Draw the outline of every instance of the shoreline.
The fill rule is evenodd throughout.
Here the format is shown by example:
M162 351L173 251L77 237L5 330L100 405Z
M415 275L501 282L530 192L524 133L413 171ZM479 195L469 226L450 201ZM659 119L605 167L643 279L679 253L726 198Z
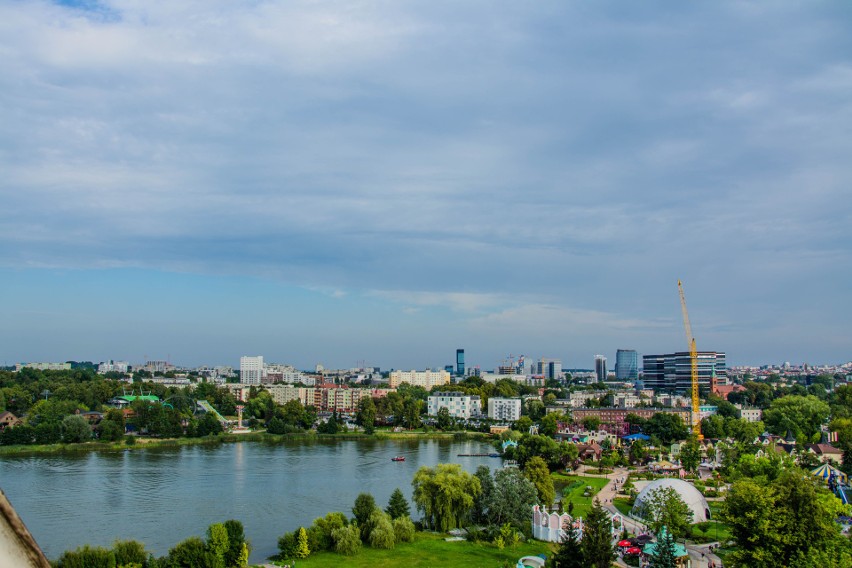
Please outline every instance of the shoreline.
M312 431L302 433L282 434L270 434L264 431L237 434L224 434L195 438L138 438L136 443L129 445L123 441L115 442L91 442L64 444L0 446L0 458L11 456L25 456L85 453L94 451L110 452L135 451L160 448L170 448L184 446L221 444L225 443L248 442L281 443L291 440L357 440L430 439L455 439L458 434L463 434L466 439L488 442L494 435L480 432L378 432L371 435L360 433L318 434Z

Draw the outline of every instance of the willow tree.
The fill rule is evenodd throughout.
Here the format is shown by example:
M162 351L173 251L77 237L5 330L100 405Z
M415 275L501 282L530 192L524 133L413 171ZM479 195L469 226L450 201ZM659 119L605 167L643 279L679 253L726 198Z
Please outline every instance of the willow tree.
M416 473L412 481L414 492L413 500L418 510L423 513L423 522L426 527L444 532L460 527L466 522L475 500L482 493L479 479L463 470L459 464L439 464L433 468L423 466Z

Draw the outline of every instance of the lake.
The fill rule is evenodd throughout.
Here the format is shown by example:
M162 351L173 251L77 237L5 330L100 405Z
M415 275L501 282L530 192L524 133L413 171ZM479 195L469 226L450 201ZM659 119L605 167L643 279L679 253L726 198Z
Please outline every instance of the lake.
M457 457L457 454L494 452L489 443L432 439L428 440L290 440L280 443L246 442L138 450L114 453L97 452L0 458L0 485L47 556L55 560L63 551L86 544L110 546L115 539L137 539L158 557L167 553L168 549L189 536L204 536L208 525L230 519L240 520L253 547L251 562L259 562L276 553L278 537L332 511L342 511L348 515L359 492L371 492L382 509L397 486L410 501L413 519L418 517L411 501L411 479L420 466L433 466L439 463L459 463L471 473L480 465L499 466L501 459L482 457ZM405 462L391 462L395 455L405 456Z

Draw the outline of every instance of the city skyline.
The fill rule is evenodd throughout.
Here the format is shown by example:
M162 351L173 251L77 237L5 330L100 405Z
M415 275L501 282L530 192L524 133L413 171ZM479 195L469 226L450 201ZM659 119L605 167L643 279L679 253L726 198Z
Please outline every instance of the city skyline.
M463 347L467 363L493 367L509 353L562 359L564 367L592 368L596 352L614 361L617 348L665 354L687 349L676 284L683 281L698 350L724 350L729 365L844 362L852 358L848 282L852 281L852 138L850 8L844 4L718 2L704 5L554 2L498 6L488 2L452 3L139 3L67 0L0 4L0 151L0 279L6 300L0 308L0 361L171 359L182 364L235 364L248 353L310 369L316 363L345 368L362 359L386 368L444 368Z

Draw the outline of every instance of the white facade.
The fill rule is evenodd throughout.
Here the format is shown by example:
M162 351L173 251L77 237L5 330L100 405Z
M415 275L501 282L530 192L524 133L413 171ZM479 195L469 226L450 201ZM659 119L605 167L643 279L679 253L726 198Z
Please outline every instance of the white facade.
M122 361L117 361L109 360L109 361L100 363L98 367L98 374L104 374L109 372L128 373L129 363Z
M739 410L739 417L749 422L759 422L762 418L762 410L759 408L743 408Z
M518 398L495 398L493 397L488 399L488 409L487 414L490 419L506 422L513 422L518 420L521 415L521 400Z
M240 359L240 383L250 385L260 385L264 374L264 364L262 356L242 356Z
M39 362L35 363L24 363L16 364L16 372L20 372L22 368L28 368L45 371L66 370L71 370L71 363L46 363Z
M285 384L273 384L265 387L270 394L274 402L279 405L283 405L292 400L298 400L303 404L308 404L307 393L308 389Z
M428 407L427 411L429 416L436 416L441 408L447 408L449 415L455 418L469 419L473 416L477 416L481 415L481 398L477 395L470 395L454 392L439 392L428 397Z
M301 383L310 386L315 385L315 379L306 375L301 371L296 369L292 365L274 364L266 364L264 367L264 374L261 380L265 383L284 383L288 384Z
M391 371L389 378L389 388L396 388L403 383L407 383L413 386L419 386L429 390L435 386L445 385L450 384L451 377L449 372L445 370L436 371L428 370L420 372L413 370L411 371Z

